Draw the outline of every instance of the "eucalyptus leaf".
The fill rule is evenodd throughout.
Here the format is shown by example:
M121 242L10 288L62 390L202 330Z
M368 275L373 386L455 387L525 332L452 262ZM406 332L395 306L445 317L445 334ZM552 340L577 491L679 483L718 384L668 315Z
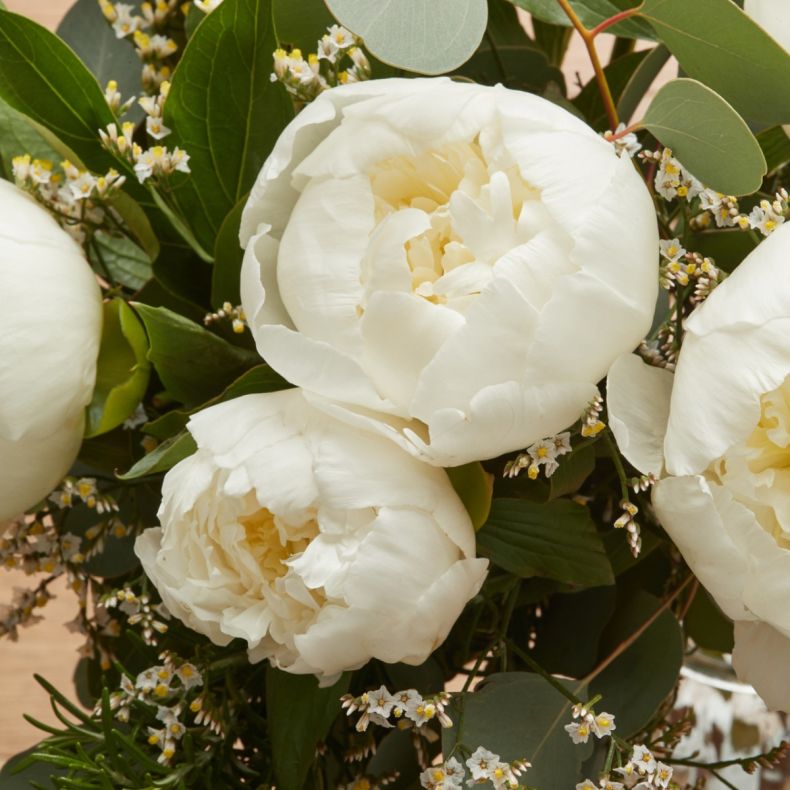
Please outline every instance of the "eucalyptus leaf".
M368 0L325 0L329 9L338 21L364 40L365 47L380 60L393 66L424 74L435 75L455 70L473 55L485 33L488 13L486 0L379 0L373 4Z
M652 101L641 123L664 145L672 149L675 156L692 173L707 186L725 194L738 195L751 194L759 189L767 169L765 158L756 139L744 121L730 105L711 89L693 79L682 78L671 81L662 87Z
M85 437L93 437L111 430L121 424L135 409L142 399L146 389L150 373L150 364L146 357L148 346L144 329L135 315L123 299L117 298L103 304L103 325L101 343L97 363L96 381L92 399L87 409Z
M620 92L617 102L617 111L621 121L627 123L631 119L648 90L670 57L669 51L664 45L659 45L648 52L633 72Z
M725 653L731 653L734 645L734 624L721 610L704 588L699 586L684 619L684 624L687 635L691 637L698 646L704 649Z
M95 78L68 46L55 35L29 19L7 11L0 11L0 97L13 107L48 129L73 150L84 163L95 171L104 171L116 164L112 156L102 148L97 131L114 121L114 117Z
M517 499L494 499L487 524L476 535L479 553L490 558L495 565L523 578L538 576L570 584L589 587L613 584L614 577L600 537L587 509L573 502L559 499L543 504Z
M292 103L283 86L270 80L273 52L277 45L272 20L271 0L226 0L201 22L189 40L174 74L165 112L165 124L174 131L167 141L170 147L177 145L189 152L191 173L177 184L173 197L182 218L188 221L191 231L204 250L213 250L215 240L223 220L251 187L262 165L281 132L293 115Z
M570 0L571 5L582 23L588 28L592 28L628 8L639 4L625 0ZM515 4L542 21L557 25L570 26L571 22L557 0L510 0ZM630 18L613 26L607 31L620 37L653 39L652 29L638 19Z
M217 395L235 379L248 369L260 363L260 358L253 352L234 346L197 324L167 309L134 303L135 309L145 325L149 340L148 358L153 364L167 391L176 399L188 406L203 403Z
M488 519L491 509L493 489L493 478L478 461L460 466L446 469L447 474L454 489L463 503L472 521L474 527L477 531L485 524Z
M571 702L539 675L525 672L492 674L472 693L465 694L460 702L463 712L462 717L457 710L450 712L456 726L442 731L444 755L448 755L456 744L461 744L471 752L480 745L500 755L502 760L528 759L532 764L528 776L529 786L546 790L567 790L581 780L579 773L582 762L592 750L593 743L574 745L563 727L571 721Z
M316 676L290 674L269 666L267 670L266 683L266 706L272 758L277 787L283 790L302 790L311 765L315 757L316 746L326 735L332 723L341 710L340 697L347 691L351 677L350 673L345 673L331 686L320 689Z
M144 251L125 236L114 236L102 231L97 231L93 238L94 248L93 254L94 260L113 282L135 291L139 290L150 280L153 275L150 259Z
M194 438L188 432L184 431L176 436L169 438L134 464L126 473L116 475L120 480L131 480L143 477L166 472L177 463L193 454L197 448Z
M97 79L103 88L109 80L115 80L124 100L140 93L142 64L130 41L119 41L96 0L78 0L71 7L57 29L57 35L68 44ZM135 108L134 116L139 117L143 114L140 108Z
M738 112L749 120L769 125L790 121L790 55L767 33L730 0L644 0L639 14L650 23L659 38L677 59L686 75L705 84L729 101Z

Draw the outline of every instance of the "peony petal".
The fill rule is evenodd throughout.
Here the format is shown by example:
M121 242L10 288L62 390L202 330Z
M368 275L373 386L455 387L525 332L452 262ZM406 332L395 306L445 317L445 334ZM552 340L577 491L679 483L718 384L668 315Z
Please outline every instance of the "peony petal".
M650 366L635 354L623 354L612 364L607 379L607 404L609 423L620 450L629 462L642 473L660 476L664 467L663 448L667 425L673 380L673 374L667 370Z
M276 268L279 245L270 234L270 226L263 225L260 232L251 238L244 255L240 278L240 287L242 306L251 327L255 327L261 324L280 324L293 329L293 324L282 302L277 281Z
M787 668L790 664L790 637L765 623L746 621L735 621L735 645L733 653L733 665L739 678L744 682L751 684L770 709L790 712L790 688L787 683Z

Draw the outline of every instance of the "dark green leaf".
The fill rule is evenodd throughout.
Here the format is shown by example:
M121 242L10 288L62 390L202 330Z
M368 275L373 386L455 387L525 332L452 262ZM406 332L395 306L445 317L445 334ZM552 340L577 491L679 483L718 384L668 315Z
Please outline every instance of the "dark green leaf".
M109 80L116 80L124 101L139 93L141 86L141 73L142 65L130 41L118 40L113 29L104 16L97 0L77 0L68 12L57 29L57 35L68 44L95 76L103 88Z
M199 325L165 308L157 308L135 302L135 308L144 323L149 339L148 359L152 362L167 391L175 398L188 406L202 404L217 395L244 372L260 363L260 358L254 353L232 345Z
M524 578L539 576L570 584L589 587L613 584L614 577L600 537L586 508L570 501L556 500L542 505L519 499L494 499L488 523L477 533L479 553L490 558L495 565Z
M544 51L550 64L558 68L561 66L568 48L573 32L570 27L549 24L533 16L532 22L535 39L535 43Z
M435 658L429 657L422 665L414 666L401 663L383 665L390 683L390 687L393 691L412 688L419 689L422 695L427 695L440 692L444 689L444 678L441 667Z
M592 749L592 743L574 745L563 728L571 719L571 703L540 676L524 672L491 675L474 693L463 696L463 718L455 710L454 727L443 731L443 748L445 755L449 754L456 742L465 746L471 752L480 745L498 754L505 761L527 758L533 764L528 773L529 786L546 790L566 790L580 781L579 770L582 762Z
M670 57L669 51L664 45L659 45L648 52L647 56L641 61L621 90L617 102L617 111L621 121L628 123L652 84Z
M160 252L160 240L152 225L148 215L142 205L133 199L126 192L119 192L108 201L114 210L118 212L129 232L133 235L140 247L144 250L150 261L156 260ZM147 207L159 226L162 237L162 245L168 244L173 232L171 228L162 229L162 217L158 215L154 206L149 203Z
M135 409L144 395L150 375L150 365L146 356L148 349L145 331L134 313L122 299L117 298L103 304L103 330L97 365L96 382L91 402L87 410L86 437L92 437L109 431L121 424Z
M181 214L204 249L212 251L221 223L251 186L274 143L293 114L291 102L282 84L271 82L272 54L277 45L271 18L271 0L228 0L204 19L191 37L173 77L165 113L165 124L174 131L167 144L180 146L190 154L191 174L176 188L174 196Z
M376 4L366 0L326 0L327 6L338 21L363 39L368 50L385 63L419 73L433 75L453 71L469 59L478 47L485 32L487 19L487 0L379 0Z
M744 121L727 102L709 88L695 80L683 78L671 81L660 89L649 106L642 123L662 144L670 148L682 164L707 186L725 194L738 195L750 194L759 189L766 171L766 162L759 145Z
M753 238L752 234L745 233L736 228L730 229L715 229L696 234L694 244L695 251L713 258L717 266L728 272L732 272L757 245L757 241Z
M683 641L681 629L676 619L670 611L664 610L640 637L594 679L589 684L589 695L601 694L603 698L600 709L612 713L616 719L618 736L629 739L647 724L675 685L683 661ZM603 636L604 656L629 637L661 607L661 600L640 590L636 595L629 595Z
M454 489L462 501L472 521L474 527L477 531L485 524L490 514L493 490L493 478L477 461L462 466L445 469Z
M766 159L768 173L771 173L790 162L790 139L782 126L775 126L760 132L757 136L757 140L761 148Z
M191 38L198 26L206 16L206 13L194 5L190 5L190 6L185 19L185 33L187 38Z
M378 745L366 768L366 773L374 777L381 777L397 773L397 779L388 782L386 786L394 790L413 790L419 786L419 778L420 768L418 763L415 759L414 744L411 731L395 729L387 734Z
M95 78L65 43L43 27L22 16L0 10L0 98L51 131L80 157L85 164L96 171L104 171L114 164L114 160L100 145L98 130L115 121Z
M301 0L297 3L292 0L272 0L273 12L276 37L279 44L300 49L306 58L308 53L316 51L317 42L326 31L335 21L323 0Z
M634 557L628 545L627 536L624 530L611 528L604 533L603 539L605 547L611 563L614 574L618 576L633 567L648 556L659 546L661 542L654 532L646 530L642 531L642 546L638 557Z
M112 282L119 284L134 291L141 289L153 275L150 259L144 251L125 236L112 236L103 231L98 231L94 236L94 242L96 249L93 253L94 263L98 263L100 272L107 274Z
M11 759L0 768L0 786L5 790L30 790L34 782L40 783L45 788L55 788L54 784L50 781L50 777L63 775L66 771L49 764L30 760L31 755L38 751L41 746L37 745L11 758ZM23 767L17 774L18 768Z
M721 610L705 589L699 586L692 603L684 619L686 632L700 648L725 653L731 653L734 645L734 630L733 623Z
M639 4L628 0L570 0L571 5L585 26L591 28L610 18L621 11ZM571 22L556 0L510 0L516 5L529 12L542 21L557 25L570 26ZM631 18L619 23L606 31L622 37L649 39L653 37L650 27L639 20Z
M550 498L554 499L577 491L594 469L595 463L595 451L594 442L587 442L574 448L571 453L562 457L558 468L549 480Z
M291 387L289 383L267 365L263 364L253 368L242 375L217 397L199 406L200 410L212 405L249 394L279 391ZM148 423L143 429L146 433L160 439L164 439L184 429L190 417L197 409L177 409L169 412L156 420Z
M726 99L747 119L769 125L790 121L790 55L730 0L645 0L639 14L651 23L658 37L678 60L685 73L708 86Z
M319 688L317 679L311 675L296 675L268 667L266 682L266 705L275 777L278 787L282 790L301 790L315 756L316 746L326 735L333 721L340 711L340 697L347 691L350 680L350 673L346 673L331 687Z
M233 305L237 305L241 302L240 291L240 274L244 253L240 246L239 235L241 216L247 199L245 195L236 205L224 220L218 233L214 250L214 262L212 272L212 291L211 300L214 307L219 308L225 302L229 302Z
M167 471L180 461L190 456L196 451L197 447L193 437L185 431L176 436L169 438L133 465L126 473L117 475L118 479L129 480L151 475L162 473Z

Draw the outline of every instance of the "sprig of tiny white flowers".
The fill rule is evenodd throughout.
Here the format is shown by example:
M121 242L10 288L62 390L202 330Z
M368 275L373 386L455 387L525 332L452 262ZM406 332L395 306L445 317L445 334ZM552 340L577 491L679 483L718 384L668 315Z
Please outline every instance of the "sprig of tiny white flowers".
M237 334L242 334L247 327L246 316L242 306L234 306L229 302L224 302L221 308L215 312L206 314L203 320L204 326L209 326L215 323L230 320L233 332Z
M705 190L704 185L687 170L674 156L670 148L664 148L656 151L641 151L638 156L641 160L655 164L657 167L654 179L654 186L656 193L666 200L671 201L677 198L685 199L691 201Z
M389 719L394 719L398 726L402 727L409 722L420 728L435 718L444 727L452 727L452 722L445 710L450 698L446 691L424 698L416 689L408 689L391 694L383 684L379 689L365 692L357 697L346 693L341 699L341 705L349 717L358 711L361 715L355 726L357 732L365 732L370 723L385 727L396 726Z
M451 790L451 788L462 788L465 782L468 786L490 783L495 789L520 787L518 777L532 766L527 760L517 760L509 763L501 760L500 756L481 746L480 745L463 764L453 756L442 764L431 766L420 774L421 787L431 790ZM466 780L466 769L471 775L471 779Z
M604 132L603 137L614 145L617 155L622 157L624 155L633 158L641 151L642 147L635 133L628 128L624 123L620 123L614 131L608 130Z
M360 47L361 41L345 28L338 25L332 25L317 43L317 51L309 54L305 60L300 49L287 50L280 48L273 53L273 70L271 81L279 81L298 101L309 102L326 89L342 84L364 81L371 77L370 61Z
M587 743L591 734L600 739L611 736L612 732L616 729L615 718L612 714L604 712L596 713L594 709L596 702L600 700L600 696L587 703L578 703L573 706L572 711L573 722L563 726L574 744Z
M507 462L504 469L504 475L511 478L517 477L525 468L530 479L535 480L539 475L542 467L546 478L550 478L559 467L558 457L571 452L570 433L566 431L534 443L514 459Z
M113 591L101 599L101 605L106 609L117 608L127 616L127 621L130 626L140 626L144 642L152 647L158 643L157 635L165 634L168 630L168 626L164 621L170 619L170 615L164 604L153 604L147 594L137 595L131 587L127 586L121 589Z
M690 298L690 302L697 303L703 301L723 279L723 273L716 267L713 259L695 252L688 252L677 238L659 240L659 244L661 260L659 279L661 286L667 290L673 290L679 286L684 288L694 281L694 291Z

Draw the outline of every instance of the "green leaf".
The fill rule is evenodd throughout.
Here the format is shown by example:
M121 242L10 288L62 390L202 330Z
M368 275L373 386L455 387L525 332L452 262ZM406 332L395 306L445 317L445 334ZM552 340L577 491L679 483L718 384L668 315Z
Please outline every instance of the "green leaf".
M271 82L272 54L277 45L271 17L271 0L227 0L203 20L193 34L174 73L165 112L165 124L174 131L167 141L170 147L177 145L189 152L191 173L175 190L174 197L181 214L204 249L211 251L223 220L251 187L263 163L281 132L293 115L292 103L282 84Z
M160 251L160 241L143 206L124 192L118 192L108 201L114 210L118 212L128 230L135 238L148 257L151 262L158 258ZM174 232L168 227L163 234L162 245L171 243L171 239ZM162 217L157 216L155 205L149 203L148 207L161 228Z
M602 694L602 708L616 717L618 737L628 738L640 731L652 718L661 704L674 688L683 660L683 640L680 626L672 613L665 609L638 639L589 683L589 695ZM616 646L629 637L661 607L661 600L640 590L634 595L629 595L604 634L602 656L608 655Z
M51 131L80 157L85 164L96 171L104 171L114 164L114 158L100 146L98 130L115 121L95 78L69 47L56 36L41 26L22 16L0 10L0 98Z
M185 431L176 436L169 438L134 464L126 473L116 475L120 480L130 480L151 475L162 473L167 471L180 461L190 456L196 451L197 447L193 437Z
M650 87L670 57L669 51L664 45L659 45L651 50L632 73L627 83L623 87L617 100L617 111L621 120L626 123L630 120Z
M570 0L570 4L584 25L590 29L623 10L638 4L627 0ZM515 4L542 21L557 25L570 26L571 22L556 0L510 0ZM607 31L621 37L651 39L653 35L650 27L639 20L630 18L613 26Z
M704 588L699 587L684 619L686 632L700 648L725 653L731 653L734 645L734 628L733 623L721 610Z
M113 282L135 291L139 290L150 280L153 275L150 259L146 253L126 236L114 236L99 230L94 236L95 250L92 250L92 258Z
M487 522L491 509L493 490L493 477L477 461L457 467L447 468L446 472L455 491L463 503L472 521L475 530L479 530Z
M585 443L577 445L570 453L562 457L558 468L549 480L549 498L553 499L570 494L575 493L593 471L595 466L595 441L589 441Z
M316 745L326 736L333 721L340 712L340 698L347 690L352 676L347 672L331 687L319 688L317 679L311 675L294 675L267 666L266 687L266 705L271 745L271 753L277 787L283 790L301 790L315 756Z
M57 35L68 44L95 76L103 88L109 80L116 80L124 101L140 92L142 65L130 41L118 40L111 26L105 18L97 0L78 0L69 10L57 29ZM139 110L136 115L141 116Z
M152 362L167 391L175 398L188 406L202 404L217 395L244 372L260 362L260 358L254 353L233 345L195 323L167 309L134 303L134 307L144 323L149 339L148 359Z
M143 430L148 434L160 439L166 438L184 429L190 417L195 411L207 408L212 405L249 394L273 392L292 387L289 383L267 365L262 364L246 372L235 381L217 397L191 410L179 409L168 412L161 417L146 424Z
M335 21L323 0L301 0L297 3L292 0L272 0L274 24L278 43L300 49L305 57L316 50L317 42L326 31Z
M565 500L555 500L542 505L520 499L494 499L488 522L477 534L478 551L484 556L489 556L494 564L514 574L524 578L539 576L570 584L589 587L613 584L614 577L600 537L587 509L581 505Z
M776 126L768 129L764 130L757 135L757 140L761 148L766 159L768 173L773 173L774 171L790 162L790 139L782 126Z
M540 676L526 672L491 674L474 693L464 695L461 702L463 713L462 717L455 711L450 713L456 726L442 731L444 754L449 754L455 744L462 744L471 752L480 745L500 755L502 760L528 759L532 764L527 779L529 786L546 790L565 790L576 785L581 764L592 750L593 743L574 745L563 728L571 719L571 704L563 695Z
M790 121L790 55L730 0L644 0L639 14L650 23L659 38L677 59L686 74L708 86L726 99L747 119L769 125Z
M563 61L572 37L572 29L564 26L554 25L545 22L534 16L532 20L535 42L546 54L550 64L556 67L561 67Z
M488 12L486 0L379 0L375 3L365 0L326 0L326 4L338 21L363 39L367 50L387 64L423 74L436 75L457 69L473 55L485 33Z
M244 253L240 245L239 234L242 213L247 201L246 194L236 205L227 216L223 222L218 233L214 250L214 262L212 272L211 301L214 308L219 308L225 302L229 302L233 305L240 305L240 276Z
M0 769L0 786L5 790L30 790L34 782L41 783L44 788L55 788L54 784L50 781L50 777L63 775L66 771L46 763L31 760L31 756L42 748L39 744L11 758Z
M150 365L146 357L148 346L145 332L136 316L123 299L117 298L103 304L103 329L97 364L96 382L92 399L87 409L85 437L92 437L109 431L121 424L134 410L144 395L150 375Z
M743 232L736 228L730 229L715 229L695 234L695 251L713 258L717 266L728 272L732 272L757 245L757 241L751 234Z
M674 154L685 167L707 186L725 194L738 195L751 194L759 189L766 171L766 162L758 143L744 121L727 102L709 88L695 80L683 78L671 81L662 87L651 102L642 123L663 145L671 148Z

